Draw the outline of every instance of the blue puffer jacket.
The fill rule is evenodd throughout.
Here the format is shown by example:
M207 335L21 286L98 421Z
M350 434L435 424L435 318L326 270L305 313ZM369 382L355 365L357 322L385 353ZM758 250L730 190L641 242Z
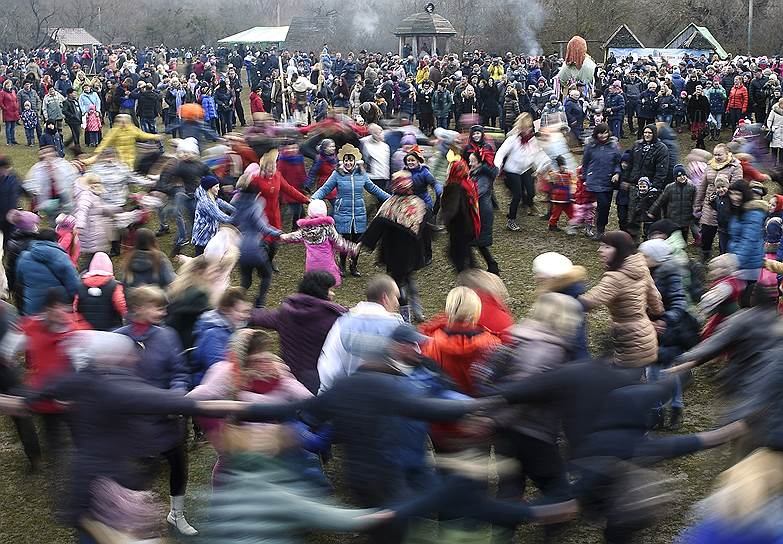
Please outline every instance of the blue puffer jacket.
M131 324L114 331L127 336L136 343L141 360L136 367L136 374L147 383L158 388L176 391L183 395L187 393L190 384L185 359L179 337L175 330L169 327L153 326L142 333L138 331L135 325ZM154 456L172 449L184 439L184 427L182 418L165 416L143 416L147 423L145 428L149 430L147 443L139 446L146 450L145 455Z
M194 195L197 201L192 231L192 244L195 246L206 246L209 241L216 234L221 223L231 223L231 217L226 213L233 213L235 208L223 200L211 198L203 188L199 186L196 190Z
M615 174L620 174L621 170L620 162L621 152L616 138L610 137L606 144L601 144L592 138L585 147L583 157L583 174L587 190L591 192L611 192L614 188L611 178Z
M671 78L672 84L674 88L674 92L675 92L677 97L684 90L686 83L684 78L678 73L674 73Z
M230 337L234 331L233 325L217 310L211 310L201 316L194 326L193 333L195 339L194 350L192 359L191 382L193 387L200 384L206 371L214 364L225 359L225 353Z
M48 288L55 287L64 287L69 297L75 297L81 284L77 273L70 259L66 253L56 242L46 241L33 241L27 250L23 252L17 260L16 269L16 281L23 294L22 312L27 316L41 312Z
M622 93L618 93L608 92L605 96L605 110L607 113L607 118L610 120L623 120L626 111L625 106L625 99Z
M413 191L415 195L420 197L425 203L428 209L432 209L433 203L428 188L432 186L438 198L442 194L443 188L441 184L435 180L427 166L420 165L412 170L409 170L411 175L413 186Z
M240 264L246 266L260 266L268 262L268 255L263 242L263 237L268 235L279 236L282 232L269 225L264 212L263 199L257 199L255 194L248 192L240 192L231 200L236 212L232 217L233 223L241 233L240 250Z
M752 200L743 205L741 214L733 215L729 224L729 237L728 252L737 255L740 270L754 270L762 268L764 256L764 222L769 208L763 200Z
M381 189L371 181L365 171L358 167L348 174L340 165L331 175L321 188L312 195L312 199L322 199L336 188L337 192L333 213L337 232L341 234L362 233L367 229L367 217L363 192L363 188L383 202L391 196Z

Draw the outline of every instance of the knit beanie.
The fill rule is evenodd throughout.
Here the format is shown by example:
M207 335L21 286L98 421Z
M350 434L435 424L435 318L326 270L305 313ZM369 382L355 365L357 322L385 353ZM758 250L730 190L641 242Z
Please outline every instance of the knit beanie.
M96 252L91 261L87 272L82 277L89 277L98 275L101 276L113 276L113 265L111 260L107 254L103 252Z
M409 132L404 134L400 141L400 145L416 145L417 142L416 137L413 133L409 133Z
M683 175L687 177L687 173L685 168L682 164L678 164L674 166L673 171L674 179L676 180L678 176Z
M210 175L204 176L201 180L201 186L205 191L209 191L213 187L219 184L220 180L213 174L208 174Z
M667 261L671 255L672 251L671 246L665 240L659 239L653 239L643 242L639 247L639 251L643 253L647 257L658 263L663 263Z
M20 210L12 210L8 213L7 218L8 222L14 225L20 230L27 232L35 232L40 221L40 217L33 212Z
M532 263L533 272L536 277L544 279L558 277L568 273L573 267L572 261L563 255L556 252L547 252L537 256Z
M308 217L322 217L327 215L327 208L326 204L323 200L315 199L310 202L307 207L307 213Z

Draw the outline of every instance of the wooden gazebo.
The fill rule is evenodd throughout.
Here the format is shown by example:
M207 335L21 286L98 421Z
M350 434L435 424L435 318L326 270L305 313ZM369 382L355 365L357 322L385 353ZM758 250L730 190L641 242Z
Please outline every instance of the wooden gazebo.
M457 34L451 23L445 18L435 13L433 5L429 3L424 12L416 13L407 17L399 23L394 32L399 39L399 54L402 55L405 44L410 43L412 49L411 53L414 57L418 57L420 51L427 50L432 54L448 52L448 39Z

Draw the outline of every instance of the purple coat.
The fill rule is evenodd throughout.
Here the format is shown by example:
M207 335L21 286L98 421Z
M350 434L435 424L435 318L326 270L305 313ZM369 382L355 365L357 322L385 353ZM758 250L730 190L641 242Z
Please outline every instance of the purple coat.
M324 341L335 320L348 310L344 307L332 302L301 293L297 293L288 297L279 308L270 310L261 308L253 311L249 324L278 331L282 358L290 368L294 376L314 394L317 394L320 384L317 365Z
M306 248L305 271L323 270L332 274L337 286L341 286L341 277L339 269L335 261L334 255L335 251L352 255L356 253L356 244L346 240L336 231L333 218L328 216L318 216L297 220L299 230L282 236L281 241L292 243L304 243Z

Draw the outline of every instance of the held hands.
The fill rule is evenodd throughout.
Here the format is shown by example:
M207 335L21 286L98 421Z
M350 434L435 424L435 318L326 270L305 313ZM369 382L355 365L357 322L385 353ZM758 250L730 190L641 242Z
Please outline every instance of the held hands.
M611 182L614 184L618 183L619 179L619 174L615 173L611 178Z

